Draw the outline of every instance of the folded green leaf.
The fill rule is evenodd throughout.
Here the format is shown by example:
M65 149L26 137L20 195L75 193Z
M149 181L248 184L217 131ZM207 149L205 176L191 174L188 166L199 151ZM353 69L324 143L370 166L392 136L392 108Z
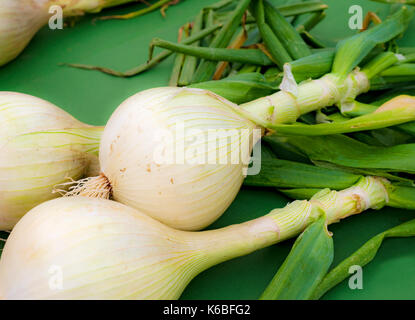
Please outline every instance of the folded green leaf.
M369 131L355 133L350 136L357 140L370 145L379 146L392 146L401 144L405 144L413 142L413 138L411 135L399 130L399 126L395 127L385 128Z
M398 65L390 67L382 72L381 71L380 76L385 77L414 77L415 75L415 63L403 63Z
M307 227L307 228L296 240L288 256L268 286L262 294L260 300L303 300L310 299L332 263L334 253L333 250L333 241L326 228L326 219L323 213L319 219Z
M350 173L339 170L319 167L312 165L291 161L275 159L262 159L261 164L261 170L259 174L255 175L248 175L244 182L245 185L267 187L290 188L329 188L335 190L345 189L356 183L362 176Z
M380 147L370 146L343 135L332 135L330 136L321 136L307 137L293 136L287 137L287 142L303 152L313 161L325 162L346 167L366 169L377 169L388 172L402 172L415 173L415 144L406 144L389 147Z
M362 103L357 101L353 101L347 105L347 108L342 108L341 111L342 114L349 117L355 117L365 115L373 112L379 107L375 105Z
M310 297L313 299L320 299L325 293L345 279L350 275L349 272L350 267L354 265L358 265L362 267L366 265L373 260L381 245L385 238L400 237L410 237L415 236L415 219L404 223L377 235L371 239L349 257L344 260L327 274Z
M378 75L371 79L371 90L375 90L396 89L394 88L400 89L406 86L414 85L415 77L415 63L403 63L391 67L385 70Z
M407 186L402 186L398 184L393 184L388 187L389 201L388 206L396 208L411 210L415 210L415 187Z
M286 138L275 135L268 135L263 137L263 141L265 141L270 147L274 153L278 157L276 158L287 160L304 163L311 164L311 162L307 156L299 149L288 143Z
M362 72L365 72L369 80L370 79L381 73L395 64L399 62L399 59L397 55L392 52L383 52L371 60L363 67Z
M312 78L313 79L318 78L329 72L330 72L332 65L334 57L334 50L323 50L319 52L314 53L310 55L288 63L291 65L291 70L294 76L296 81L299 82Z

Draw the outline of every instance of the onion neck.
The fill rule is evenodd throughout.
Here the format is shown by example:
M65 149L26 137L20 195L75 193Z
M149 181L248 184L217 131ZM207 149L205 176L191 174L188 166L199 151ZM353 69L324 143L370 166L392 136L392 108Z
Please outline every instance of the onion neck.
M85 153L97 156L99 151L100 139L103 129L102 127L94 127L73 128L55 129L32 132L26 134L22 134L16 137L12 140L15 148L33 148L33 144L39 148L46 148L70 150L74 152L78 152Z
M322 108L328 106L341 104L354 99L358 95L369 90L369 80L365 73L356 70L349 74L349 76L344 80L334 74L330 73L317 80L306 81L296 87L296 92L279 91L269 96L260 98L250 102L240 105L240 108L245 111L249 119L266 128L272 128L272 125L281 124L293 123L302 115Z
M79 150L79 151L88 153L93 155L98 156L101 137L103 133L105 127L99 126L85 126L87 127L66 129L61 132L58 131L57 133L61 133L69 136L73 139L70 140L74 148ZM50 130L51 133L55 132L54 130Z
M300 233L324 212L327 220L327 225L336 222L351 215L357 214L371 208L380 210L388 201L388 194L385 188L386 181L378 178L370 177L360 178L356 185L341 191L324 190L314 196L311 200L295 201L280 209L273 210L268 214L254 220L220 229L195 233L191 233L193 250L199 255L203 257L202 270L217 264L255 251L293 237Z

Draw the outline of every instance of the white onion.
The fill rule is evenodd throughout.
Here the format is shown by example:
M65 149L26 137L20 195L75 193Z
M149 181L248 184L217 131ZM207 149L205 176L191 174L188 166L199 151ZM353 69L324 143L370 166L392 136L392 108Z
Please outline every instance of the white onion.
M109 180L113 199L133 207L175 228L189 230L197 230L209 225L223 213L234 199L243 181L245 167L255 141L249 142L253 137L254 124L237 113L238 107L230 102L208 91L195 89L166 87L146 90L131 97L121 104L111 117L105 128L100 145L100 164L102 173L101 178ZM159 139L161 133L165 132L175 134L177 124L182 122L186 130L200 130L200 136L207 134L210 129L220 129L232 136L228 139L213 138L208 140L216 144L212 149L205 144L206 148L195 150L195 154L207 160L192 164L190 152L193 143L186 145L184 152L185 158L182 163L176 161L175 149L173 163L162 163L157 160L157 151L162 143ZM240 151L236 163L224 159L219 151L219 150ZM175 136L169 144L173 149L180 143L180 138ZM207 163L208 156L213 156L214 162ZM248 149L245 158L242 153L243 148Z
M0 0L0 66L4 65L15 58L20 54L40 28L46 25L52 15L49 11L49 8L54 5L60 6L63 10L63 16L68 16L81 15L87 12L97 12L104 8L134 1L135 0Z
M11 92L0 92L0 230L10 230L14 225L26 212L40 203L58 196L58 194L52 194L53 187L58 184L66 182L70 179L79 179L87 172L90 165L96 166L97 160L97 149L102 128L89 126L77 120L58 107L44 100L24 94Z
M27 45L32 38L41 27L46 24L49 18L48 8L50 0L2 0L0 3L0 66L1 66L14 59Z
M69 195L100 195L107 199L111 196L115 200L133 207L172 227L184 230L199 230L215 221L226 209L234 199L243 181L247 162L253 146L261 137L263 128L272 128L274 124L295 122L300 115L330 105L339 103L368 89L368 80L364 73L355 70L344 80L332 74L328 74L317 80L308 81L296 87L297 96L285 91L279 91L270 96L264 97L239 106L207 90L197 89L168 87L146 90L131 97L121 104L111 117L104 131L100 147L100 164L102 172L98 178L80 183ZM160 136L167 132L173 135L179 124L185 127L184 137L193 136L187 132L195 129L200 130L196 137L205 136L205 141L198 145L205 145L205 150L196 150L194 158L186 153L194 147L194 143L185 143L176 135L166 143L170 150L180 151L180 145L185 145L182 159L174 154L171 161L162 164L157 160L161 147ZM209 132L216 128L229 133L231 139L209 138ZM238 161L222 161L225 157L219 156L219 150L226 150L234 155L239 152ZM195 164L188 161L204 155L205 161ZM211 141L215 142L216 147L208 147ZM215 159L214 164L206 159Z
M382 180L370 177L361 179L355 186L339 192L323 190L309 201L295 201L283 208L273 210L269 214L254 220L220 229L200 232L179 231L166 226L148 216L122 204L110 200L82 197L60 198L46 202L33 209L21 219L9 236L0 260L0 296L4 299L177 299L190 281L199 273L216 264L254 251L295 236L324 211L329 224L369 208L381 208L387 201L387 194Z

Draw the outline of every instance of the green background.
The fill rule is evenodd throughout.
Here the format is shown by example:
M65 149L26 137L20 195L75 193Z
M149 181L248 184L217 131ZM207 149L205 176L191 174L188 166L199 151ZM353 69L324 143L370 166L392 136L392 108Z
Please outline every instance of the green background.
M0 69L0 90L21 92L38 96L54 103L69 112L81 121L96 125L104 125L113 111L124 99L143 89L167 85L172 62L171 58L150 71L130 79L115 78L98 72L80 70L59 66L58 63L67 62L100 65L124 71L145 61L148 53L148 44L153 36L175 41L179 26L191 20L202 7L218 0L182 0L180 4L169 8L166 19L157 11L142 17L127 21L98 21L95 25L91 22L94 16L87 16L79 19L74 27L54 31L44 28L35 37L28 47L15 61ZM193 280L183 294L182 299L256 299L266 286L290 250L292 240L219 265L201 274ZM350 290L347 279L327 294L324 299L415 299L415 238L386 240L374 261L363 269L363 290ZM391 227L415 217L415 212L387 208L380 211L372 211L350 218L328 228L334 233L335 255L334 265L352 253L371 237ZM289 200L271 189L255 189L243 187L237 198L227 211L211 228L216 228L248 220L265 214L271 209L284 206ZM348 28L348 8L355 4L361 5L366 13L371 10L383 16L389 11L389 6L368 1L324 0L329 6L326 19L311 33L325 39L337 40L354 32ZM106 11L100 15L124 13L143 8L143 4L134 4ZM415 23L412 24L400 44L415 46Z

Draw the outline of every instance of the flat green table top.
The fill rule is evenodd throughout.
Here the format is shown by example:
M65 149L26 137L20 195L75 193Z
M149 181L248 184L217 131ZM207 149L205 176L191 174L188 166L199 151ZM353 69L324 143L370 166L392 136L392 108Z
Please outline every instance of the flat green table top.
M151 70L136 77L127 79L112 77L98 72L78 70L57 65L66 62L100 65L124 71L147 60L149 42L154 36L175 41L178 28L193 18L202 7L218 0L182 0L180 4L167 9L167 18L163 18L158 11L129 21L98 21L95 25L91 23L93 16L85 16L72 28L54 31L44 28L35 37L29 46L15 61L0 69L0 90L22 92L46 99L66 110L81 121L96 125L104 125L113 111L124 99L144 89L167 85L172 65L171 58ZM182 295L182 299L257 299L287 255L294 241L287 241L246 256L219 265L204 272L194 279ZM415 299L415 238L385 240L375 260L363 268L363 290L350 290L347 279L329 292L323 299ZM334 233L335 265L353 252L374 235L415 217L415 212L386 208L379 211L372 211L348 218L328 228ZM289 200L272 189L257 189L243 187L236 200L226 212L211 228L216 228L248 220L265 214L274 208L284 206ZM354 4L362 5L365 14L371 9L383 16L389 11L389 6L364 0L323 0L329 5L328 16L312 33L323 39L338 40L355 32L348 28L348 8ZM399 44L415 47L415 20ZM136 4L119 8L107 10L103 14L125 13L142 8L143 4Z

